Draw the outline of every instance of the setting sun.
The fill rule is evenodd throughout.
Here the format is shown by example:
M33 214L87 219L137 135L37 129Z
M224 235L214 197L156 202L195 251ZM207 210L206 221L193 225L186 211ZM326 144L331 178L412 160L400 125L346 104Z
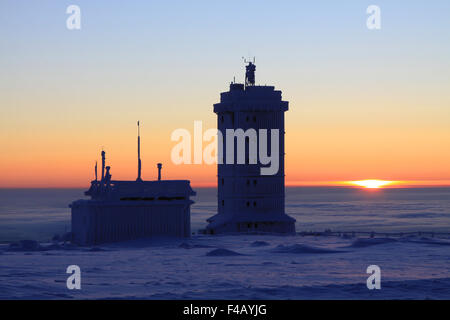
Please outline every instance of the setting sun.
M351 184L360 186L366 188L372 188L370 189L376 188L380 188L391 184L395 182L396 181L377 180L362 180L360 181L350 181Z

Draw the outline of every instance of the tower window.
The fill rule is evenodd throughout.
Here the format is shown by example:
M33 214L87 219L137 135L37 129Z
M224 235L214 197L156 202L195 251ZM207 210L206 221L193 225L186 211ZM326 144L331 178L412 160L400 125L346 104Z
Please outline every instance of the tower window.
M222 200L222 206L224 206L224 200Z
M256 116L253 116L253 122L256 122Z
M250 184L250 180L247 180L247 186L251 185Z
M246 204L248 208L250 206L250 202L249 203L248 200Z
M254 207L256 207L256 201L254 201L253 204Z
M222 116L221 115L220 119L223 124L224 121L224 117Z
M247 116L246 118L246 122L249 122L249 117Z
M224 185L224 178L221 179L221 184Z
M253 183L256 187L257 181L257 180L253 180Z

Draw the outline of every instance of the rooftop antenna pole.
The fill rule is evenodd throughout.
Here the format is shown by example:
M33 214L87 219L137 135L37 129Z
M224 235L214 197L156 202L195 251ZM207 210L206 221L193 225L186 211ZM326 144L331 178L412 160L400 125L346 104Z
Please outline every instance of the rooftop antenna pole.
M98 181L97 170L97 160L95 163L95 181Z
M255 57L253 60L253 64L251 61L247 61L247 59L244 59L244 63L248 64L245 66L246 70L245 77L245 88L252 86L255 86L255 72L256 68L255 63Z
M103 182L105 174L105 152L102 146L101 158L102 156L102 168L101 181Z
M138 176L136 181L142 181L141 176L141 166L140 149L140 124L138 120L137 124L138 128L138 161Z

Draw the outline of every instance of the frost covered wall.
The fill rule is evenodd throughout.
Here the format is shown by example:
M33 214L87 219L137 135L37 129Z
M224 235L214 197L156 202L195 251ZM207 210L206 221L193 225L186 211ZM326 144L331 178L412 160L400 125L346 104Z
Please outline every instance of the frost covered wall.
M192 201L186 200L124 201L79 200L72 203L72 227L73 241L80 245L94 245L102 243L128 240L146 237L159 236L186 237L190 237L190 205Z

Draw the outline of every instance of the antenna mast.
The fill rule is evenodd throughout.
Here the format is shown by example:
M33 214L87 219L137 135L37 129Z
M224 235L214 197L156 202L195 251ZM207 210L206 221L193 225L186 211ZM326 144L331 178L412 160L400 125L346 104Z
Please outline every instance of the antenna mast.
M105 152L102 146L101 158L102 156L102 166L101 179L102 183L104 181L105 171Z
M142 181L141 176L141 166L140 149L140 124L138 120L137 124L138 128L138 141L137 139L138 147L138 176L136 181Z
M256 68L255 63L255 56L253 59L253 62L246 60L248 59L242 58L244 59L244 63L246 63L245 83L245 87L254 86L255 84L255 72Z

